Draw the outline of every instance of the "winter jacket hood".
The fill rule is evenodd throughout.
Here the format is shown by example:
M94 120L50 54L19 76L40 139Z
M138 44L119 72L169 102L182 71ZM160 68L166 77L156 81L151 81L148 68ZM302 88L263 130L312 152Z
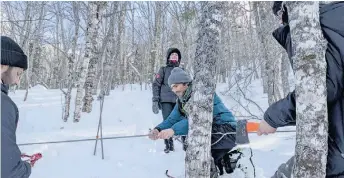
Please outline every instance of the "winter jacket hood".
M181 59L182 58L180 50L176 48L170 48L167 50L166 57L166 65L171 66L178 67L180 65ZM171 63L169 60L169 58L172 53L177 53L178 55L178 62L176 63Z

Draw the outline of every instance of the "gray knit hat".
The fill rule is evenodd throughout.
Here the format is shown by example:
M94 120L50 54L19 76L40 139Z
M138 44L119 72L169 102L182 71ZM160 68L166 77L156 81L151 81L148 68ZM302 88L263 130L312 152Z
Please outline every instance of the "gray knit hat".
M189 83L193 80L191 78L182 68L178 67L175 67L171 72L171 73L168 79L168 85L171 87L172 84Z

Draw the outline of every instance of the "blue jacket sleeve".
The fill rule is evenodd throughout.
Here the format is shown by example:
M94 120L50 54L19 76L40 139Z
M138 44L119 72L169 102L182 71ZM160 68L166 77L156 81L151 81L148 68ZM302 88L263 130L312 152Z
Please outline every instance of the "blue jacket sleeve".
M182 115L181 119L182 118L181 120L172 126L172 128L175 133L175 135L187 135L188 133L188 120L184 117Z
M177 135L187 135L188 131L188 122L187 118L183 117L180 113L178 109L178 103L177 103L174 108L173 110L166 120L165 120L157 126L154 128L160 131L163 130L168 129L170 128L174 130L176 136Z
M177 103L172 111L166 120L165 120L157 126L154 128L160 131L163 130L171 128L171 127L182 119L181 114L179 112L178 107L178 103Z
M228 123L234 127L236 127L236 120L232 113L224 104L216 93L214 95L214 101L213 112L214 122L218 124L226 124Z

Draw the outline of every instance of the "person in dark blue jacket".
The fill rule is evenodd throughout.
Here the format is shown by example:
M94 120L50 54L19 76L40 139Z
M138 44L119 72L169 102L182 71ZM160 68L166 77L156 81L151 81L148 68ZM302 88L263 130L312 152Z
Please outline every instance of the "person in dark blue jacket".
M170 77L168 79L168 85L171 86L172 90L178 97L176 105L171 113L168 118L158 125L151 132L149 137L153 140L155 140L159 138L162 139L172 138L172 136L180 136L188 134L188 123L187 114L184 108L185 104L190 99L192 91L192 79L182 68L177 67L172 70ZM220 175L224 174L223 173L222 166L224 166L227 173L231 173L236 166L230 165L232 154L240 154L240 151L233 149L236 146L235 141L235 135L231 134L228 134L221 138L223 136L219 134L212 134L211 141L212 144L211 149L211 153L214 160L215 165L220 169ZM235 132L237 123L235 118L232 113L228 110L219 97L215 92L213 102L213 118L212 133L222 133ZM225 165L220 164L223 159Z
M17 43L10 38L5 36L1 36L1 178L28 178L31 173L31 165L26 162L21 160L21 153L16 142L16 130L19 117L18 109L15 103L11 99L8 94L9 85L15 84L19 84L20 78L22 74L27 68L27 57Z
M320 23L323 34L328 43L325 55L325 59L327 64L326 82L327 92L328 116L329 124L328 129L329 133L328 142L328 150L326 176L328 178L344 178L344 95L343 97L344 91L344 34L344 2L336 2L319 3L320 19ZM293 91L285 98L278 101L270 106L266 111L264 115L264 119L261 123L259 128L258 135L274 133L278 127L281 127L296 124L296 114L295 91ZM283 26L277 29L273 32L273 36L286 51L287 51L291 64L293 64L292 57L293 56L290 32L290 28L288 24L288 15L287 7L280 1L274 2L273 13L281 18ZM273 177L276 178L284 177L288 178L291 177L294 160L294 156L286 163L281 165L278 169Z

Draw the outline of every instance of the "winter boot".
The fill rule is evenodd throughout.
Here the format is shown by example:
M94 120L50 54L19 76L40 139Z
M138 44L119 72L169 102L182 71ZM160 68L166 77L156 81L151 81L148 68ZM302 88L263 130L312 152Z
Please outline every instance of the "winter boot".
M171 137L169 140L169 149L170 151L174 151L174 145L173 140Z
M217 161L216 160L215 164L217 167L219 171L219 174L220 176L224 174L223 167L224 169L223 163L223 159L221 159Z
M164 153L165 151L165 153L169 153L170 149L169 139L168 141L168 139L164 139L165 145Z
M233 173L235 168L235 167L236 166L232 167L231 158L230 160L230 155L227 153L223 158L225 170L227 174Z
M183 149L185 152L187 148L186 137L186 136L182 136L183 148Z
M227 174L228 173L229 174L234 172L234 170L236 167L236 165L238 161L241 157L242 153L240 151L236 150L232 151L228 153L223 157L224 162L224 166Z

